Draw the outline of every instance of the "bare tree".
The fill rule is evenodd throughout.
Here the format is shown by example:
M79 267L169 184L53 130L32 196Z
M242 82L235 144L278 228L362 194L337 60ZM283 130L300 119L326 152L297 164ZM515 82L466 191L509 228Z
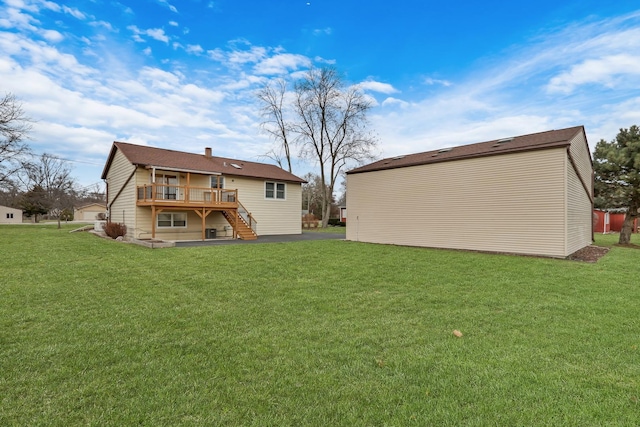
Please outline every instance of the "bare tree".
M307 210L311 214L320 213L321 208L320 203L322 198L321 195L323 190L322 188L321 179L319 175L309 172L303 176L303 179L308 182L302 184L302 208Z
M311 69L302 80L296 83L294 107L298 121L291 126L291 131L296 134L296 141L300 146L301 156L318 164L323 189L322 194L322 226L326 228L330 215L334 189L338 176L344 171L349 163L360 163L374 158L373 151L376 146L376 139L367 129L367 113L371 107L371 103L358 86L346 86L342 78L334 68L327 67L319 69Z
M22 168L27 155L30 154L29 147L24 141L27 137L31 129L31 121L25 114L21 105L13 94L7 93L0 101L0 185L6 184L16 172Z
M277 164L284 169L283 163L286 163L289 172L292 172L291 153L291 147L289 137L289 126L285 118L285 99L287 91L287 83L282 78L268 83L262 89L258 91L257 96L262 105L261 113L265 120L261 125L262 129L276 141L276 146L265 155L278 163Z
M58 219L58 227L60 227L60 215L66 209L73 211L73 203L76 198L75 189L75 181L71 176L71 170L67 162L58 158L45 153L40 157L38 162L34 162L25 166L23 173L23 179L28 188L34 188L38 187L43 189L42 197L46 198L46 202L42 205L48 206L50 215Z

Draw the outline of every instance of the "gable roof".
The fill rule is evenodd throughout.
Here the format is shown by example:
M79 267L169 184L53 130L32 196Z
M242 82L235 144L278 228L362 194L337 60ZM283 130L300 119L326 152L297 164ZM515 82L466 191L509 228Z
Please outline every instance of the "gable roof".
M207 174L220 174L244 177L302 183L306 181L274 165L213 156L209 157L203 154L197 154L120 142L115 141L113 145L102 174L102 179L105 179L117 149L135 166L163 168L179 171Z
M569 128L549 131L501 139L425 152L383 159L361 167L348 171L347 174L351 174L383 170L465 159L491 156L495 155L562 147L568 147L571 141L579 132L584 133L584 126L578 126Z

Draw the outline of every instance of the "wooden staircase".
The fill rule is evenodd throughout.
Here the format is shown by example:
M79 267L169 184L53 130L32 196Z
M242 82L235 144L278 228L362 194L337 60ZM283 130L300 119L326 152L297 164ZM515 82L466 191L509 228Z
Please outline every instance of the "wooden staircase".
M236 215L238 220L236 224L236 217L233 210L223 210L222 213L223 215L229 223L231 225L235 228L239 238L243 240L257 240L257 235L252 229L245 221L241 215Z

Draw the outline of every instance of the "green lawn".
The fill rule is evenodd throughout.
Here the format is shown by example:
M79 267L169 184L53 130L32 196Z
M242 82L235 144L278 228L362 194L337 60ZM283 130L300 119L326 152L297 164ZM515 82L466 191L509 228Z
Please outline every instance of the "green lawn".
M72 226L0 226L0 426L74 425L117 426L235 425L242 426L354 426L505 425L631 426L640 424L640 249L615 247L596 264L547 259L329 241L160 249L155 250L101 239L87 233L68 233ZM597 236L599 244L613 245L616 236ZM454 328L465 334L459 339L452 334Z

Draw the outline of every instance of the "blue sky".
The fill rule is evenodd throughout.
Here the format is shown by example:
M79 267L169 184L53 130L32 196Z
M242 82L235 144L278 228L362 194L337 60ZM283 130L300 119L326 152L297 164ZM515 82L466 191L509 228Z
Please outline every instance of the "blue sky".
M212 146L214 155L260 161L273 143L259 130L261 119L254 93L270 79L297 75L312 66L334 65L351 84L360 84L372 101L371 128L379 135L379 156L386 157L583 124L592 149L600 138L611 140L620 128L640 123L640 7L636 1L603 1L581 0L521 2L483 1L325 1L185 0L92 1L0 0L0 92L12 92L22 100L25 111L35 120L30 145L36 153L49 153L72 161L73 173L81 185L97 184L112 141L116 140L199 153ZM313 165L296 162L294 173L301 175L313 169Z

